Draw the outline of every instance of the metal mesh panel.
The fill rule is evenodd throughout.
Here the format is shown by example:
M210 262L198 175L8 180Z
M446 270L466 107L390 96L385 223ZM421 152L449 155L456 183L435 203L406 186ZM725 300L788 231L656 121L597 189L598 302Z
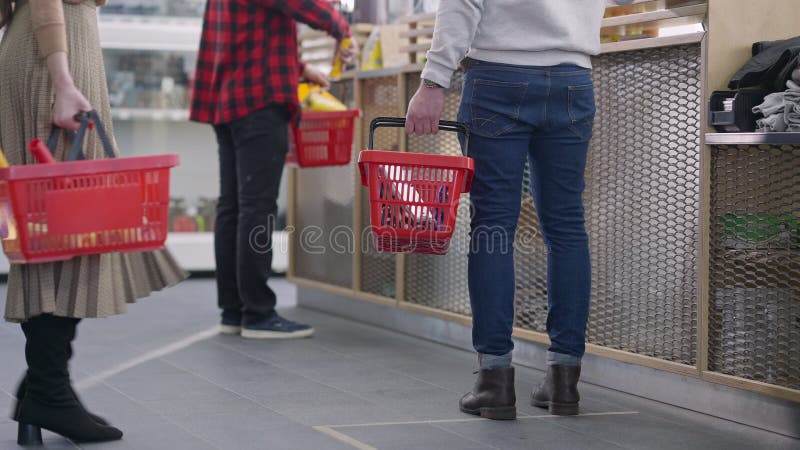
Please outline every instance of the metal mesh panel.
M353 180L356 174L354 162L347 166L340 166L297 170L295 230L295 274L299 277L348 288L352 286L353 262L352 256L355 239L353 232L354 183L341 180ZM353 81L332 82L331 92L347 104L353 105Z
M370 223L369 210L369 190L362 188L362 231L360 237L362 245L361 290L368 293L394 298L396 294L395 274L396 258L394 254L377 252L374 239L368 228ZM369 120L381 116L400 116L399 105L399 91L397 77L383 77L360 80L364 120L365 126L362 127L362 143L367 144L369 132ZM400 130L392 128L383 128L376 131L374 144L376 149L385 150L399 150L400 136Z
M586 207L593 259L592 313L589 324L588 342L688 364L696 362L696 251L699 205L700 93L700 46L692 45L606 55L596 59L594 76L597 92L598 114L587 173ZM544 332L547 312L546 251L539 232L537 216L529 190L530 175L527 167L516 251L517 327ZM406 301L466 314L468 310L468 295L466 289L466 259L463 253L453 253L440 265L435 257L413 255L408 258L406 272ZM458 147L437 137L409 140L409 150L421 152L431 151L458 154ZM456 238L466 241L468 229L468 207L463 206ZM457 94L448 99L447 115L453 116L458 102ZM416 83L409 82L410 93L416 88Z
M595 59L594 79L596 84L598 115L591 147L587 178L586 207L592 255L593 273L592 305L587 340L591 343L687 364L696 364L697 310L697 250L699 218L699 176L701 112L701 49L698 44L604 55Z
M693 365L696 360L696 250L699 203L700 95L700 46L684 46L604 55L595 59L594 75L598 112L588 165L585 203L592 256L593 280L591 313L587 334L587 342ZM545 332L547 308L546 255L530 190L530 170L526 168L523 202L516 248L517 327Z
M440 256L410 254L406 257L405 274L405 301L465 315L470 315L469 296L467 286L467 253L469 242L469 195L461 196L456 227L448 254ZM408 152L453 155L462 155L456 133L441 132L434 136L409 136L408 141ZM459 105L463 78L461 71L454 74L450 87L446 92L443 119L455 121ZM409 100L420 84L419 74L408 74L407 87Z
M719 372L800 390L800 148L785 146L721 146L712 148L709 334L709 369Z

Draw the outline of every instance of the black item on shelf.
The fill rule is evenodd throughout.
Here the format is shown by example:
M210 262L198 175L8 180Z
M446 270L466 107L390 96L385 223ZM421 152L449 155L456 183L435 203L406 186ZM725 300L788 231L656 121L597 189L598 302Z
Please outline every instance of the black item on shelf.
M758 42L753 44L752 50L753 56L731 79L728 87L733 90L758 86L764 86L775 92L784 91L786 87L786 82L789 78L793 69L797 66L800 54L800 36L785 40Z
M709 123L715 127L718 132L755 132L757 116L752 110L754 106L761 104L768 92L764 90L743 90L738 92L728 91L717 91L713 92L710 100L709 111Z

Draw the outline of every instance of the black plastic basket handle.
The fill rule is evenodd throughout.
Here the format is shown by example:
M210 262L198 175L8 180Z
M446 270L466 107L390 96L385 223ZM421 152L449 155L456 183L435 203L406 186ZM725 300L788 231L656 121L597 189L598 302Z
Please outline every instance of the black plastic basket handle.
M377 117L371 121L370 126L368 145L367 149L370 150L374 149L374 133L377 128L384 127L393 127L398 128L405 127L406 122L406 118L390 117ZM463 123L452 121L439 121L439 130L448 131L459 132L464 134L464 149L462 153L466 155L468 154L469 142L469 130Z
M83 145L86 133L89 128L90 122L94 125L103 146L104 150L109 158L116 158L113 146L104 126L97 111L92 111L81 113L76 116L76 119L80 119L80 126L77 132L73 132L67 131L53 124L52 130L47 142L47 146L51 153L54 153L60 136L62 132L66 133L71 137L72 143L69 152L65 161L73 161L86 159L83 150Z

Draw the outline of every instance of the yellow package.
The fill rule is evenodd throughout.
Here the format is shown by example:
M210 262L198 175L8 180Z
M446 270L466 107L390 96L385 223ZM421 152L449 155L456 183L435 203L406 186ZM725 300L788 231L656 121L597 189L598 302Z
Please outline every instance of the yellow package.
M309 83L303 82L298 84L298 98L300 103L304 102L309 94L310 93L319 90L319 86L313 85Z
M331 79L332 78L340 78L342 74L344 64L340 55L341 49L345 49L350 47L351 43L351 38L344 38L341 42L339 47L336 52L334 56L334 60L332 69L329 75Z
M302 104L303 109L311 111L343 111L347 110L347 107L332 95L326 91L322 90L320 90L309 93Z
M360 70L364 71L381 69L383 67L382 54L382 48L380 42L380 27L375 27L370 34L370 35L365 43L363 49Z

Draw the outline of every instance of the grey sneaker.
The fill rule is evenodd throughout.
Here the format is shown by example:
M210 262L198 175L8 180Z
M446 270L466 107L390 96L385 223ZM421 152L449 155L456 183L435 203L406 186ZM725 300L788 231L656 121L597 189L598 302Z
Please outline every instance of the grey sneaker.
M313 335L315 331L311 326L290 321L275 313L269 318L261 321L243 325L241 332L242 338L257 339L296 339L309 337Z

